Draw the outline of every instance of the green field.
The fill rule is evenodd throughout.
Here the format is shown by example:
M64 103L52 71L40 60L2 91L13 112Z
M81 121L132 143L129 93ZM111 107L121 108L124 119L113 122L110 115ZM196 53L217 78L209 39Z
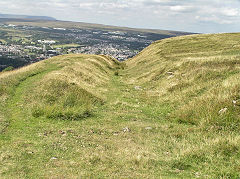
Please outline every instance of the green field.
M14 71L0 73L0 178L224 178L240 178L240 172L240 72L240 33L230 34L196 35L166 39L156 42L142 51L135 57L121 63L109 57L92 55L65 55L48 59Z
M4 44L8 43L3 39L0 39L0 42Z

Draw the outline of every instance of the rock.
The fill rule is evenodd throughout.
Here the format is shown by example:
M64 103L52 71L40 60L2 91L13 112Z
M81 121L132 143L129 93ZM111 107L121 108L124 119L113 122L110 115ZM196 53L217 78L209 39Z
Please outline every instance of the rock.
M175 172L180 173L182 171L180 169L176 169Z
M63 136L66 136L67 135L65 131L61 131L60 129L59 133Z
M136 161L140 161L141 159L141 155L137 155L136 159L138 160Z
M171 154L168 152L163 153L166 155L167 155Z
M148 130L152 130L154 128L150 127L147 127L144 129Z
M165 72L169 75L174 75L174 72Z
M56 157L52 157L51 160L57 160L57 158Z
M135 90L141 90L141 86L135 86L135 88L134 86Z
M128 127L124 127L126 128L123 128L123 132L130 132L131 131Z
M234 105L235 106L240 106L240 100L234 100L232 101Z
M222 109L218 112L221 116L222 115L226 113L228 109L226 108L224 108Z

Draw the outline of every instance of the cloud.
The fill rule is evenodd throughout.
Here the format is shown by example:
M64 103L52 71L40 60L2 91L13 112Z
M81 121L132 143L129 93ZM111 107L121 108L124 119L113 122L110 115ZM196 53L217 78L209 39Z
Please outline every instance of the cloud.
M200 21L205 22L211 22L219 24L232 24L233 22L234 21L222 19L218 17L213 15L214 16L204 16L206 17L202 16L204 17L198 16L195 17L195 18Z
M228 9L223 9L222 14L226 16L239 16L240 15L240 11L238 9L232 8L226 8Z
M177 5L175 6L170 6L170 10L177 12L191 12L194 8L191 6Z
M93 3L78 3L80 4L76 7L83 8L89 8L87 9L92 8L97 4Z
M148 0L150 1L144 0L143 3L144 5L149 6L172 6L182 4L182 3L181 1L169 0Z
M22 14L37 15L45 15L52 16L58 19L65 20L80 21L124 26L148 28L179 30L201 32L239 31L240 27L239 23L240 19L240 0L230 0L226 1L218 0L23 0L19 1L13 0L0 0L0 13Z

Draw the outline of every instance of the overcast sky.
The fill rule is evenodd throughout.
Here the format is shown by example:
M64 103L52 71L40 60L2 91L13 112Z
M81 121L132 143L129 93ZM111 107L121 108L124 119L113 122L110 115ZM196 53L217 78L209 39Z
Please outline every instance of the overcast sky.
M63 20L96 23L111 25L145 28L163 29L170 30L177 30L193 32L211 33L224 32L240 32L240 0L0 0L0 13L31 15L51 16L61 20Z

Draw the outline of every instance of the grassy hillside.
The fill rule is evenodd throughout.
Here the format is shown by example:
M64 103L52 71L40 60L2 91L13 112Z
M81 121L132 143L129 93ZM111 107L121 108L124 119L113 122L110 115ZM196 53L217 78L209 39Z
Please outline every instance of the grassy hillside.
M8 104L8 99L15 97L17 92L19 92L23 99L21 100L26 108L31 111L34 117L38 117L45 115L49 118L59 117L73 120L76 118L83 117L86 115L91 115L91 111L94 106L98 104L103 104L105 99L104 92L107 90L104 86L108 81L112 69L119 65L118 61L102 56L72 55L65 56L67 55L51 59L25 67L15 71L2 73L0 77L0 84L1 103L12 106L12 102Z
M106 100L106 94L109 90L107 87L110 79L116 68L120 68L119 62L109 57L89 55L65 55L46 60L14 71L0 73L0 154L0 177L15 178L18 174L20 178L31 177L50 177L50 175L42 175L42 171L48 168L46 161L58 155L54 152L61 153L66 149L60 149L59 142L66 132L63 132L63 128L67 131L76 132L71 130L71 126L79 125L78 121L83 121L89 118L95 118L95 111L102 107ZM80 129L84 126L76 126ZM76 138L74 142L78 142ZM51 135L51 140L48 136ZM74 147L73 151L76 152ZM59 135L58 137L53 135Z
M180 176L185 176L194 177L194 174L202 178L235 178L239 177L240 135L239 136L240 122L240 54L240 33L233 34L197 35L182 37L172 38L156 42L144 50L136 57L127 61L127 69L124 74L128 77L127 83L141 86L143 99L150 108L148 112L157 117L164 125L161 126L163 132L159 132L161 144L157 149L159 158L163 157L164 151L168 151L168 156L166 160L170 163L171 169ZM167 138L164 142L161 138Z
M214 122L218 123L217 119L222 120L223 116L219 117L218 112L221 108L227 107L230 115L226 122L231 123L233 128L238 128L238 113L234 113L239 110L233 106L233 101L239 100L239 73L240 63L239 59L240 55L239 44L240 38L239 34L218 34L214 35L197 35L185 37L181 37L173 38L156 42L144 50L136 57L126 62L128 67L127 72L129 75L128 82L141 85L145 88L146 95L155 99L158 98L164 103L170 103L174 104L176 112L174 112L176 117L183 122L194 124L201 124L205 126L204 122ZM225 127L231 127L227 123Z
M0 166L0 178L66 178L202 178L239 178L240 150L240 120L239 116L240 104L240 59L240 34L217 34L215 35L196 35L167 39L156 42L144 50L137 56L123 63L118 62L110 57L89 55L68 55L56 57L10 72L0 73Z

